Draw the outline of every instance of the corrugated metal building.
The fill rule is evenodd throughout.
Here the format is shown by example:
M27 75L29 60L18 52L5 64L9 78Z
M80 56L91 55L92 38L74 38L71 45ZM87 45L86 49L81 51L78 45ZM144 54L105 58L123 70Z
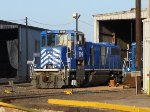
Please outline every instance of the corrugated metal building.
M26 58L26 36L26 26L21 24L14 23L6 21L0 20L0 60L0 83L2 83L6 82L10 80L14 80L16 82L21 82L26 81L27 77L27 59L29 60L33 60L33 53L35 52L39 52L40 48L39 42L40 36L41 31L46 30L41 28L30 26L28 26L28 58Z
M113 41L116 44L121 46L122 50L122 58L125 58L126 56L126 50L128 49L128 45L130 48L131 43L134 42L135 42L135 9L132 9L128 11L116 12L104 14L100 14L94 15L94 42L108 41L111 42ZM144 19L145 19L147 15L147 14L146 10L142 10L141 15L143 20ZM143 27L143 23L142 26ZM143 28L141 29L143 30ZM141 22L142 24L142 21ZM113 38L110 38L111 37Z

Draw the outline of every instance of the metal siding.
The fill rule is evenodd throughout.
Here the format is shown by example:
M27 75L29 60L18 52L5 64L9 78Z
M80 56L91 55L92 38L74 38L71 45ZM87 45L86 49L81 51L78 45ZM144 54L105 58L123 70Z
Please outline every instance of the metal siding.
M20 55L21 58L20 63L20 70L18 74L19 76L19 81L25 81L26 79L26 68L27 70L26 66L27 62L26 57L26 28L21 26L20 26L19 30L20 34L21 37L19 37L20 39L20 44L21 42L20 49L21 49L20 52L21 50ZM28 48L29 58L27 59L32 60L33 60L33 55L35 48L35 42L33 41L38 40L39 42L40 38L40 34L42 30L38 30L30 28L28 28L28 39L29 43L28 44ZM39 49L38 51L40 51Z
M94 48L94 53L95 51L94 56L94 65L97 69L99 67L99 63L98 56L99 58L98 52L99 54L98 49L98 45L95 45Z
M97 20L119 20L123 19L121 20L126 19L135 19L135 10L131 10L129 11L116 12L112 13L100 14L94 15L94 19ZM141 13L141 17L144 18L146 18L146 10L143 10Z
M19 76L19 80L21 81L25 81L26 79L26 33L25 29L20 26L20 37L21 35L20 39L21 43L20 48L21 48L20 57L21 57L20 64L20 73L18 74Z
M19 42L18 53L19 57L18 55L18 62L19 60L18 65L18 71L17 76L19 79L20 80L22 73L23 75L22 68L22 54L21 56L22 50L22 46L20 45L22 45L21 41L22 43L21 36L22 38L22 34L21 31L22 33L21 28L19 25L18 31L19 29L18 33L19 31Z

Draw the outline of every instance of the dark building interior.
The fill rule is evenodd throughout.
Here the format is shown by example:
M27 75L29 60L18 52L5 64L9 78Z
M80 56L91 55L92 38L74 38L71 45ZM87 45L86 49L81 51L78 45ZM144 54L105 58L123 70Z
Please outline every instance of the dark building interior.
M0 78L13 78L17 76L18 64L18 36L19 38L18 32L18 28L4 29L1 28L0 31Z
M125 58L126 56L127 50L129 45L129 49L131 47L131 43L132 43L136 41L135 38L136 34L135 36L135 19L131 19L129 20L114 20L100 21L100 27L99 25L100 30L99 33L100 31L99 40L101 42L112 42L112 36L114 40L113 40L115 44L119 45L120 47L121 45L122 53L122 58ZM143 25L142 28L143 30ZM141 22L142 24L142 21Z

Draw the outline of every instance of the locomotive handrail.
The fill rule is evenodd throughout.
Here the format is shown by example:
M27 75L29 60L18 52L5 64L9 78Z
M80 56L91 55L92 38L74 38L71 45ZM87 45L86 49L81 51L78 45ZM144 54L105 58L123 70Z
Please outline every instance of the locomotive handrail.
M30 65L29 69L29 73L31 79L33 76L34 69L35 57L34 57L32 61L27 61L27 64Z
M66 79L66 69L65 65L59 56L58 55L58 60L59 58L64 68L64 72L63 79Z

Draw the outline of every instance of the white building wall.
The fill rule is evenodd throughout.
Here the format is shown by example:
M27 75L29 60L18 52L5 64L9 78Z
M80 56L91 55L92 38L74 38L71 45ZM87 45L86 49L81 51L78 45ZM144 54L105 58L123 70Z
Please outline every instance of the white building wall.
M99 21L95 19L94 20L94 40L95 44L97 42L99 42Z
M145 93L149 92L150 94L150 76L146 76L149 74L150 74L150 19L145 19L143 22L143 89ZM100 24L99 26L99 21L110 20L116 20L131 19L135 19L135 10L131 10L131 11L118 12L116 13L102 14L94 15L94 42L99 42L99 30ZM150 4L149 2L148 8L148 12L147 10L143 10L141 13L141 15L143 19L148 17L150 17ZM150 2L150 0L148 1Z
M125 20L130 19L135 19L136 15L136 14L135 10L132 10L128 11L116 12L112 13L100 14L94 15L94 19L97 20L102 20L100 21L105 20L123 20L127 19ZM147 11L146 10L142 10L141 15L142 18L147 18Z
M100 14L94 15L94 42L99 42L99 26L100 28L99 23L101 21L105 21L103 20L107 21L105 20L109 21L110 20L124 20L135 19L136 14L135 16L135 10L134 9L129 11L116 12L112 13ZM147 10L142 10L141 15L142 18L147 18Z
M145 93L149 90L147 89L150 89L148 85L149 76L146 75L150 74L150 19L147 19L143 21L143 89Z

